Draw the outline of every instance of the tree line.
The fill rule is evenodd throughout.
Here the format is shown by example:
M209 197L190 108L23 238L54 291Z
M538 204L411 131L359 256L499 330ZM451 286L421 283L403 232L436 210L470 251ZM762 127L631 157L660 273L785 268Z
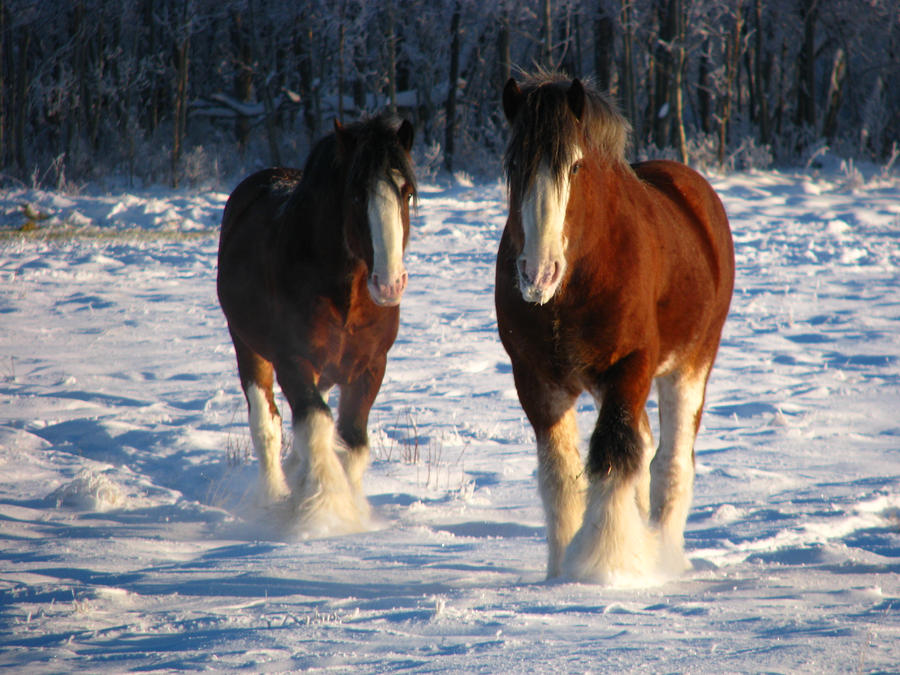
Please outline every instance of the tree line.
M894 161L900 136L900 5L894 0L565 0L303 0L283 3L258 0L0 0L0 181L63 187L113 174L144 182L188 183L272 164L299 165L312 141L330 130L334 118L345 121L386 108L408 117L417 128L417 162L425 174L443 169L496 174L507 132L498 101L504 82L521 70L543 67L593 79L613 95L634 128L633 152L636 156L670 156L697 164L738 168L804 160L826 146L844 157Z

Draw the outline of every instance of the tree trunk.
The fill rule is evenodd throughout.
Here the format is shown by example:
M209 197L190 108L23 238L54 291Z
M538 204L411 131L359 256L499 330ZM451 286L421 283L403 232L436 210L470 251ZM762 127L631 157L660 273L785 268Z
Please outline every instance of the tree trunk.
M277 65L274 59L275 50L267 49L260 50L257 46L270 43L257 18L257 14L254 9L254 3L249 3L250 33L252 41L252 46L250 50L252 62L257 65L252 71L258 96L262 97L264 113L264 121L270 154L270 163L274 166L282 166L280 154L277 124L277 112L273 96L271 83L277 73Z
M816 125L815 94L815 28L818 12L818 0L801 0L800 10L803 21L803 39L798 59L798 95L796 114L796 121L799 126L806 126L815 131Z
M459 74L460 30L461 8L458 0L454 6L450 27L451 39L448 93L446 107L445 149L444 156L446 170L452 173L454 160L455 123L457 95L457 83Z
M656 0L656 8L659 25L658 38L654 49L655 75L654 103L651 111L653 116L652 125L653 140L657 147L662 148L670 144L670 131L672 124L672 99L674 68L673 48L677 35L677 16L680 11L679 0Z
M838 115L842 101L847 67L846 52L841 48L837 48L835 55L830 80L828 96L828 105L823 127L823 136L831 143L836 135Z
M878 122L878 118L882 111L883 102L884 82L883 75L879 74L869 96L864 104L862 112L862 125L860 131L860 149L864 151L869 150L876 150L876 140L881 134L881 126Z
M725 58L726 58L725 90L722 94L720 105L719 138L718 149L718 161L720 166L724 165L728 139L727 134L730 121L732 106L732 94L739 65L740 53L740 40L743 27L742 14L742 3L739 2L735 10L733 31L726 38Z
M0 169L6 166L8 161L7 128L7 105L6 90L8 78L7 69L9 62L9 56L7 52L7 44L6 35L7 27L6 4L5 0L0 0Z
M141 7L142 22L147 31L141 55L153 60L157 53L157 26L154 14L155 0L143 0ZM149 100L142 107L143 128L151 135L156 131L159 120L159 93L158 76L152 72L147 75L149 79Z
M684 120L683 90L684 74L686 66L686 51L685 47L686 31L686 18L683 0L673 0L673 9L675 13L676 35L676 44L674 50L674 57L673 90L672 99L674 107L673 128L676 143L682 163L688 163L688 158Z
M704 43L700 56L698 68L698 106L701 128L705 134L710 134L713 128L712 123L712 100L709 77L710 69L710 40L707 38Z
M236 10L231 13L231 36L235 51L235 61L236 73L234 79L234 93L236 100L246 103L251 102L253 77L252 68L252 57L250 40L243 16ZM235 134L237 139L239 152L243 155L246 149L250 132L250 121L245 115L237 114L235 122Z
M392 113L396 113L397 109L397 104L396 97L397 93L396 50L396 32L395 9L393 0L390 0L387 4L386 12L387 18L387 47L388 51L387 58L388 62L387 67L389 108Z
M338 70L338 103L337 118L342 124L344 120L344 91L345 87L344 74L345 67L344 62L345 40L346 28L344 24L343 5L342 6L339 33Z
M575 16L574 25L569 21L570 26L568 31L572 34L574 41L574 66L571 75L574 77L582 77L582 71L584 59L582 44L582 32L581 9L577 9L578 15Z
M614 53L614 23L613 18L605 8L601 7L598 11L594 25L595 47L594 58L597 83L601 90L607 91L611 88L612 80L612 68Z
M318 122L316 112L317 107L314 101L315 95L313 84L313 55L312 51L313 37L311 27L301 11L296 18L296 23L294 43L294 50L298 65L298 74L300 85L304 124L306 128L310 145L311 145L318 131Z
M502 91L503 87L510 77L512 70L511 45L510 16L509 5L505 1L501 3L501 9L500 26L498 30L497 45L499 71L498 82L496 83L497 91Z
M18 39L19 47L15 81L12 126L12 141L14 158L20 174L23 178L26 174L25 134L25 122L28 116L29 107L27 97L30 81L29 72L27 67L28 59L28 53L31 47L32 33L30 25L25 25L19 30Z
M778 97L777 104L775 108L775 132L778 137L782 134L784 117L785 101L785 74L787 63L787 55L788 51L786 38L782 38L779 73L778 84Z
M633 53L634 31L632 20L632 9L631 0L621 0L621 20L623 28L622 83L622 91L626 115L633 126L635 150L639 148L642 137L637 112L636 91L634 69L634 57Z
M186 125L190 37L190 24L191 18L190 3L185 2L182 9L182 15L176 30L174 50L174 56L176 72L176 85L174 101L173 132L173 143L171 155L171 183L173 188L177 188L179 184L179 171L183 140L185 135Z
M768 99L768 90L764 54L762 7L762 0L755 0L754 10L756 26L755 37L756 48L755 69L756 100L757 106L757 119L759 127L761 143L765 145L770 144L771 138Z
M580 60L578 56L578 48L577 27L573 27L572 14L572 9L570 5L566 10L565 16L559 23L560 32L556 44L561 48L561 52L557 60L559 64L555 67L572 77L578 77L580 74Z
M548 69L553 69L552 56L552 41L553 37L552 22L552 13L551 0L544 0L542 11L543 29L542 60L542 66Z

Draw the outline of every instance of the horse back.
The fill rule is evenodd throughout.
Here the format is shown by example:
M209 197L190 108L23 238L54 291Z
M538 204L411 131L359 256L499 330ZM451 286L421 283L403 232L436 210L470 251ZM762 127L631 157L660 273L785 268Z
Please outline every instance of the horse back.
M220 241L225 242L231 235L233 230L243 222L245 227L272 223L272 218L250 219L242 218L253 206L266 205L273 211L282 206L300 182L302 170L289 168L269 168L257 172L244 179L233 191L226 202L221 226Z

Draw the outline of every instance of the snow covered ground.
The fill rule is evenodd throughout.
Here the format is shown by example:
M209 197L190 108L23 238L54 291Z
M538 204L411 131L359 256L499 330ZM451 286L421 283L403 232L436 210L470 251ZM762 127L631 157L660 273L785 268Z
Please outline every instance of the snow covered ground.
M216 229L227 194L211 191L72 196L21 190L0 192L0 229L23 227L28 202L34 230L0 238L0 666L31 673L212 670L378 672L900 672L900 180L847 185L840 174L821 177L771 172L714 178L732 219L738 262L736 290L697 445L697 484L686 539L694 570L662 587L632 590L543 581L546 551L531 431L518 405L506 356L496 336L492 294L494 255L506 212L503 185L467 182L423 188L407 262L411 275L399 335L371 421L374 460L365 488L381 524L377 530L356 535L313 540L274 531L252 505L256 473L230 341L215 297ZM587 397L580 402L580 426L586 440L594 409Z

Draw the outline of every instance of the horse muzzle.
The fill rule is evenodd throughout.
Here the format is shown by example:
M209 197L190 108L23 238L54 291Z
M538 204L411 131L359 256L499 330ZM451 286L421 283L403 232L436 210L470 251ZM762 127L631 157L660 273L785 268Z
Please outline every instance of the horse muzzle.
M389 282L383 283L377 272L370 275L367 286L370 295L372 299L377 305L387 307L399 305L408 282L408 273L404 270L393 277Z
M517 260L517 267L519 286L523 299L527 302L543 305L555 295L561 282L566 262L552 259L540 261L537 265L531 264L523 254Z

